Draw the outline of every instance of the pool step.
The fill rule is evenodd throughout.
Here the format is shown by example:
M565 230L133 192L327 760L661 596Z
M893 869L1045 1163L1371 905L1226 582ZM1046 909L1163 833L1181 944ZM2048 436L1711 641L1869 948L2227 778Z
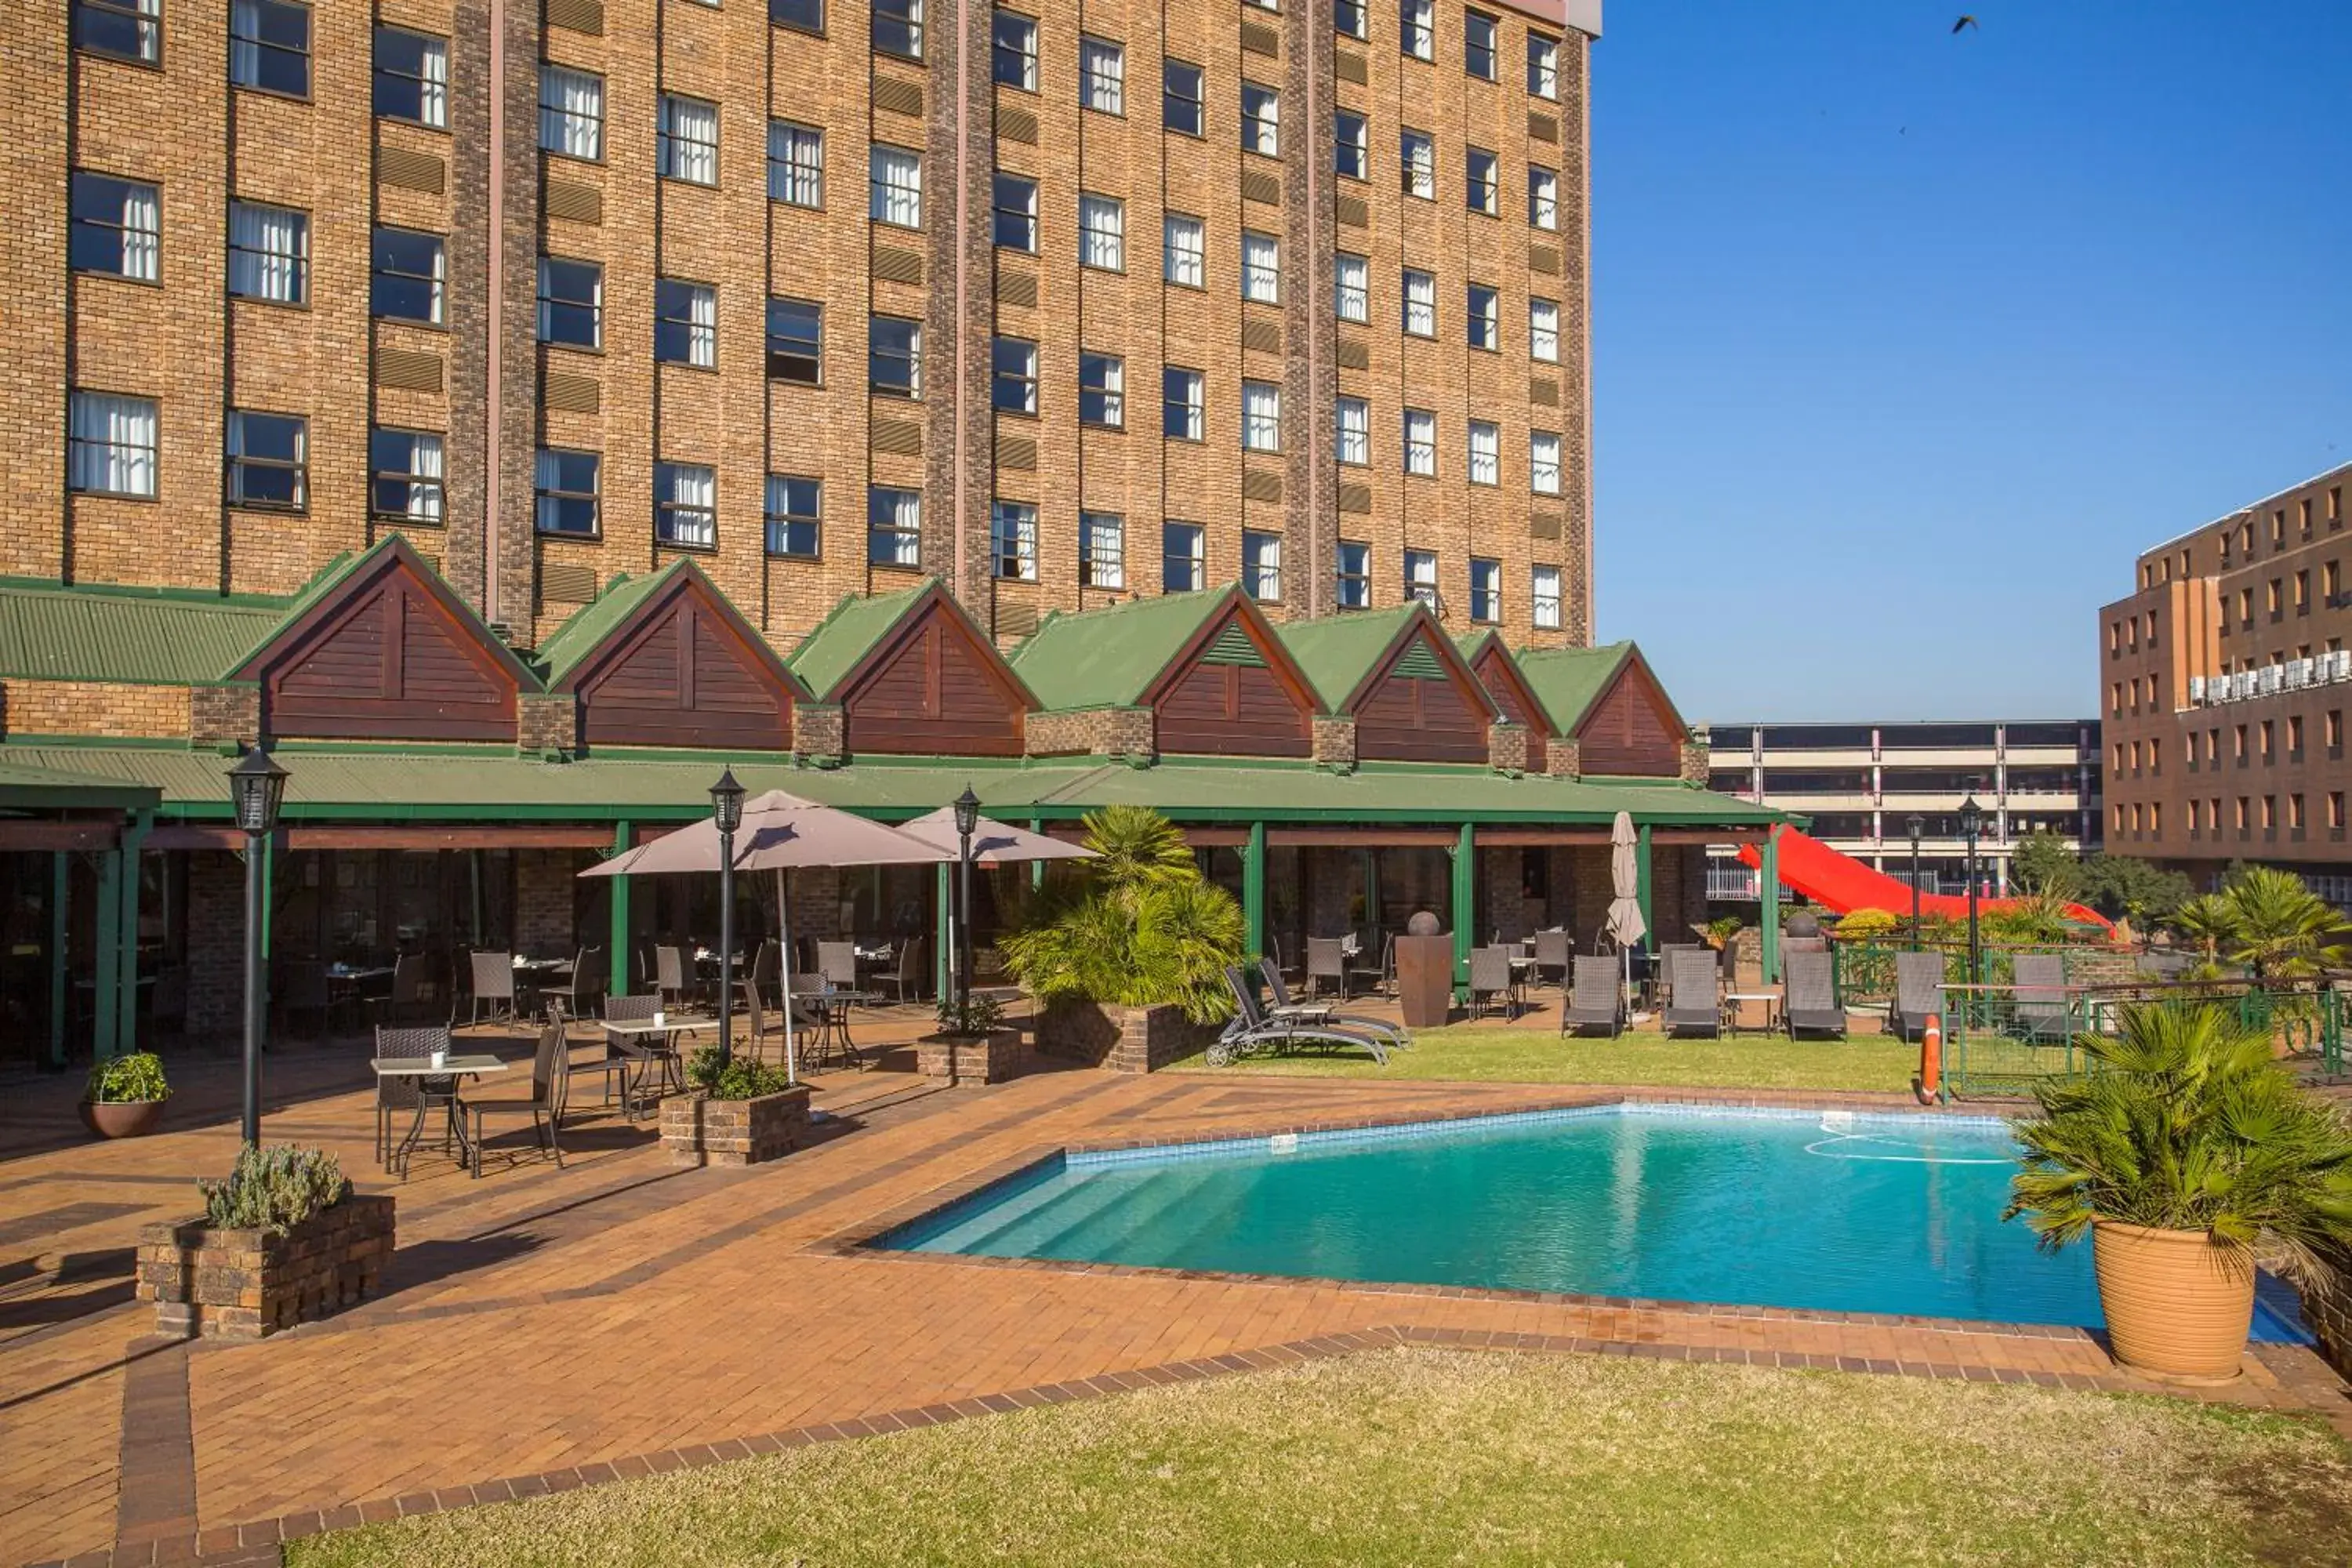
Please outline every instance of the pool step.
M1003 1249L991 1245L994 1239L1062 1197L1070 1190L1071 1183L1066 1175L1055 1175L1001 1200L986 1204L965 1219L923 1240L918 1249L934 1253L981 1254L1000 1252Z
M1030 1215L1033 1230L1013 1243L1014 1250L1024 1256L1087 1259L1101 1258L1105 1247L1157 1228L1163 1215L1181 1210L1192 1192L1214 1177L1214 1166L1205 1163L1155 1168L1150 1177L1139 1183L1137 1168L1107 1170L1065 1194L1066 1202Z

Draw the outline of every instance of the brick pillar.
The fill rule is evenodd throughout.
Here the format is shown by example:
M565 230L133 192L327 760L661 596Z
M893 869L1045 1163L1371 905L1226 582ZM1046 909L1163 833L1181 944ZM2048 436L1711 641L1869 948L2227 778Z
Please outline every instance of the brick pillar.
M577 944L574 920L575 873L587 862L583 852L565 849L520 849L515 855L515 910L513 940L517 952L545 956L571 953Z
M187 1033L195 1037L236 1036L243 1027L244 867L237 854L222 850L188 851L187 903Z
M1689 739L1682 743L1679 752L1679 776L1682 781L1705 786L1709 782L1711 761L1710 748L1706 743Z
M1312 721L1312 759L1315 763L1342 771L1352 771L1357 762L1355 723L1353 717L1318 715Z
M254 742L262 739L261 691L256 683L198 685L191 689L189 738L192 747L206 749Z
M1593 937L1603 929L1611 899L1610 850L1605 845L1570 847L1572 916L1570 922L1580 947L1589 950Z
M1552 776L1574 779L1581 775L1580 742L1570 736L1552 740L1547 746L1547 769Z

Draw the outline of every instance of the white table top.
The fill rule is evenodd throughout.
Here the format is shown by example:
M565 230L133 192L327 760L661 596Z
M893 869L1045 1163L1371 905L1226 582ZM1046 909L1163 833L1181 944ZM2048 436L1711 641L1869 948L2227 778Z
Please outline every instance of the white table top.
M509 1064L493 1056L451 1054L436 1068L428 1058L372 1058L371 1066L379 1076L446 1077L509 1071Z
M651 1019L633 1020L595 1020L607 1033L628 1035L670 1034L697 1031L716 1026L716 1018L699 1018L669 1017L660 1021Z
M1725 1000L1732 1002L1763 1001L1777 1002L1781 999L1781 994L1778 992L1755 992L1748 993L1731 992L1726 994Z

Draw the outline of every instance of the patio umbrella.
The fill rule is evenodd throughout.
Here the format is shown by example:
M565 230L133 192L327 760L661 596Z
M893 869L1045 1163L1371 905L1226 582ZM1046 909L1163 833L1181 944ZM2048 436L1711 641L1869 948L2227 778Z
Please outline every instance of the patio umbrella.
M775 870L779 902L783 1013L789 1079L797 1082L797 1061L792 998L792 944L785 874L790 868L938 863L955 860L957 855L882 824L775 790L748 800L734 841L734 865L737 871ZM714 872L719 869L719 843L716 821L706 818L580 872L582 877Z
M1642 940L1647 929L1639 902L1639 871L1636 831L1629 813L1620 810L1612 825L1611 859L1612 895L1603 928L1624 953L1624 984L1631 990L1631 952L1633 945Z
M974 864L986 868L1022 862L1098 857L1097 852L1077 844L1003 824L982 816L977 819L971 843ZM960 841L952 808L950 805L898 826L898 831L944 850L951 860L960 856Z

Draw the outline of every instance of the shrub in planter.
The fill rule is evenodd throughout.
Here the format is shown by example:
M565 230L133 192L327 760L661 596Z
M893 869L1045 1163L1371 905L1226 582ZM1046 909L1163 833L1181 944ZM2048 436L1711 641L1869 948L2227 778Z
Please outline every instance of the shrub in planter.
M2091 1237L2102 1303L2116 1358L2152 1373L2220 1381L2236 1375L2251 1320L2258 1262L2305 1286L2320 1284L2352 1260L2352 1120L2303 1089L2274 1059L2267 1030L2243 1023L2233 1008L2175 1002L2126 1008L2117 1037L2082 1037L2093 1069L2084 1079L2044 1083L2036 1090L2040 1113L2015 1125L2024 1151L2005 1218L2024 1215L2047 1249Z
M674 1165L750 1165L780 1158L808 1142L810 1089L792 1082L785 1068L734 1055L722 1065L716 1046L700 1048L690 1057L686 1068L690 1092L664 1099L661 1109L661 1141Z
M79 1111L85 1125L103 1138L138 1137L152 1132L160 1125L163 1105L171 1094L161 1059L151 1052L134 1052L95 1063L90 1070Z
M255 1339L355 1303L373 1291L394 1244L394 1204L390 1195L355 1195L333 1155L315 1149L286 1145L243 1150L226 1180L198 1182L206 1212L200 1219L147 1226L142 1232L137 1288L141 1299L156 1301L158 1328L164 1332Z
M952 995L942 999L938 1008L936 1031L917 1040L918 1068L927 1079L948 1083L970 1082L994 1083L1014 1076L1025 1062L1019 1029L1004 1026L1003 1003L992 994L971 995L960 1006Z

